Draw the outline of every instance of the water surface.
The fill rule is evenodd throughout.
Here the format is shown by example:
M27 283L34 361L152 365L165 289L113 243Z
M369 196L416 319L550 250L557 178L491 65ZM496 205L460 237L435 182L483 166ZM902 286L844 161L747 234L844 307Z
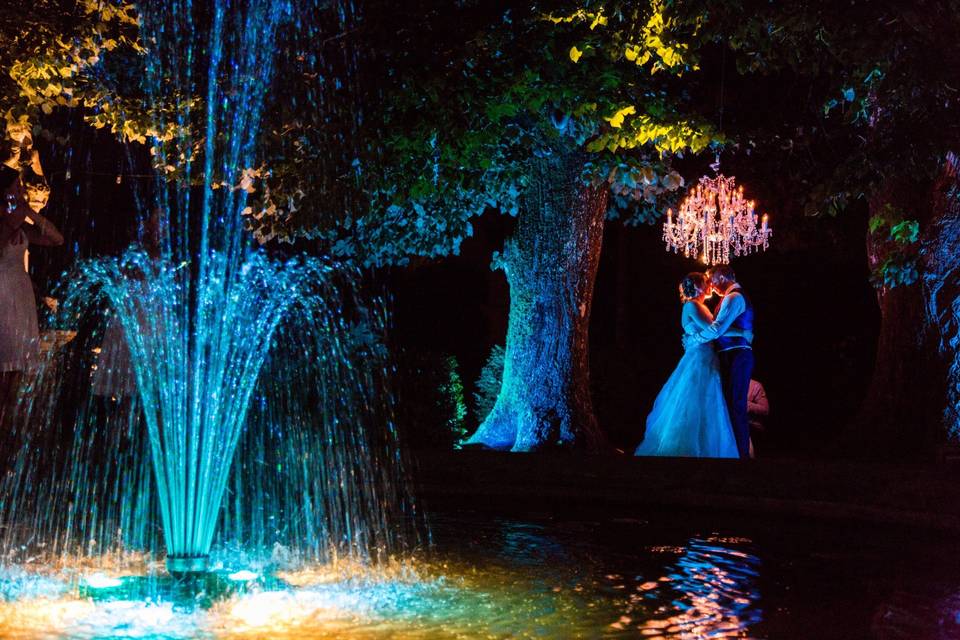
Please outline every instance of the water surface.
M432 517L433 546L375 572L343 564L286 569L230 565L230 555L222 555L220 571L200 588L187 589L163 577L159 564L124 573L116 567L6 567L0 587L0 626L3 638L493 638L951 638L960 637L960 585L956 544L951 539L913 531L678 512L566 519L537 516L500 518L477 512Z

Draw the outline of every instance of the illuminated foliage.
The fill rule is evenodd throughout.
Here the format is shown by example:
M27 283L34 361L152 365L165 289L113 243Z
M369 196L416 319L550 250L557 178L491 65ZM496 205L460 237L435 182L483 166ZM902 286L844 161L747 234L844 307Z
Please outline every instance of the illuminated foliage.
M870 218L868 228L875 246L874 252L883 256L872 275L872 281L876 287L892 287L914 284L919 279L919 248L920 225L917 220L907 219L904 212L887 203Z
M123 59L142 54L145 50L139 39L138 21L133 3L122 0L63 2L56 0L41 0L28 12L24 12L22 21L4 21L0 24L7 46L0 57L7 74L0 101L10 135L18 137L40 123L41 116L51 114L58 108L86 108L85 119L95 128L108 128L123 139L141 142L158 133L149 128L142 103L119 92L115 75L104 69L107 57Z
M397 385L398 421L403 430L403 441L407 446L448 450L458 448L467 435L467 410L462 379L459 373L457 360L454 356L420 350L416 352L402 352L396 355L398 369L395 379Z
M455 357L451 356L446 358L444 365L445 379L440 386L439 390L440 400L442 404L441 410L447 417L444 425L452 437L455 448L459 448L460 444L468 435L465 424L467 410L464 395L463 385L457 368L458 364Z
M369 264L403 263L415 256L437 257L458 252L461 241L472 234L470 220L490 206L516 216L518 195L527 184L525 162L539 154L590 151L583 179L612 186L611 214L634 222L654 220L683 183L670 166L671 157L702 150L720 138L709 123L684 106L690 101L679 78L699 68L684 39L697 31L699 22L671 18L662 3L571 3L569 12L536 5L502 11L474 3L424 2L401 9L375 0L350 6L338 19L320 7L301 24L326 24L326 32L301 31L287 45L282 95L287 104L277 105L264 156L265 179L248 214L248 225L262 241L312 237L338 256L355 258ZM324 105L316 110L296 109L294 105Z
M478 422L483 421L489 414L493 408L501 388L504 364L504 346L495 344L492 349L476 383L476 391L474 395L474 410Z
M662 0L653 0L646 6L642 3L610 3L612 12L623 22L643 25L639 30L632 28L618 30L605 38L596 40L591 39L570 48L570 59L576 64L585 52L600 49L614 59L622 57L640 67L646 66L651 73L666 70L681 72L688 67L697 70L698 66L689 64L691 57L689 44L677 38L674 32L685 27L679 20L668 13ZM591 31L597 30L601 32L611 24L604 5L600 4L593 12L581 8L566 16L546 15L545 19L558 25L571 23L588 24ZM695 20L695 27L700 24Z

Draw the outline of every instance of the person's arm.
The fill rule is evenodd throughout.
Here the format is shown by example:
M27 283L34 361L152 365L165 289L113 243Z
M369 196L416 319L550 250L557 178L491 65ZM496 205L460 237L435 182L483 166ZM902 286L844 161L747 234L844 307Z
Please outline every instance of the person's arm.
M698 331L702 331L709 327L713 321L713 317L705 305L693 301L687 302L687 317L692 320Z
M31 210L27 216L28 222L21 227L30 243L42 246L61 246L64 242L64 238L57 228L48 220L43 216Z
M691 344L701 344L710 342L723 335L728 331L730 326L733 322L745 309L745 302L743 296L733 291L725 297L721 305L715 320L698 334L687 338Z
M751 388L748 400L748 414L758 417L767 417L769 414L769 403L763 386L758 383Z

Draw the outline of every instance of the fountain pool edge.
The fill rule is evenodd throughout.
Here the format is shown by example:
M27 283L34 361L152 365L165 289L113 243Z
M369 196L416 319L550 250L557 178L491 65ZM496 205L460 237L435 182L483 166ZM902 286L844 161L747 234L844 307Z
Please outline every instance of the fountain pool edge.
M479 450L447 452L419 450L413 454L417 493L435 511L467 508L498 512L613 509L629 518L645 508L672 507L765 514L890 525L902 525L952 533L960 532L960 464L945 462L922 464L886 464L836 460L771 458L746 462L702 459L659 458L563 453L509 453Z

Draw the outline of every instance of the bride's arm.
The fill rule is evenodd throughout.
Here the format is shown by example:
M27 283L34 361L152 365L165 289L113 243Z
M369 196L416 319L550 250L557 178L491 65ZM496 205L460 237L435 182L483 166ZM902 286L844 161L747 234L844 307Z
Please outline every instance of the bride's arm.
M731 291L722 301L715 320L705 329L696 335L685 337L685 343L698 344L710 342L727 333L732 323L745 309L744 297L735 291Z
M691 301L687 305L688 309L688 316L694 323L698 331L702 331L710 326L714 319L712 315L704 304Z

